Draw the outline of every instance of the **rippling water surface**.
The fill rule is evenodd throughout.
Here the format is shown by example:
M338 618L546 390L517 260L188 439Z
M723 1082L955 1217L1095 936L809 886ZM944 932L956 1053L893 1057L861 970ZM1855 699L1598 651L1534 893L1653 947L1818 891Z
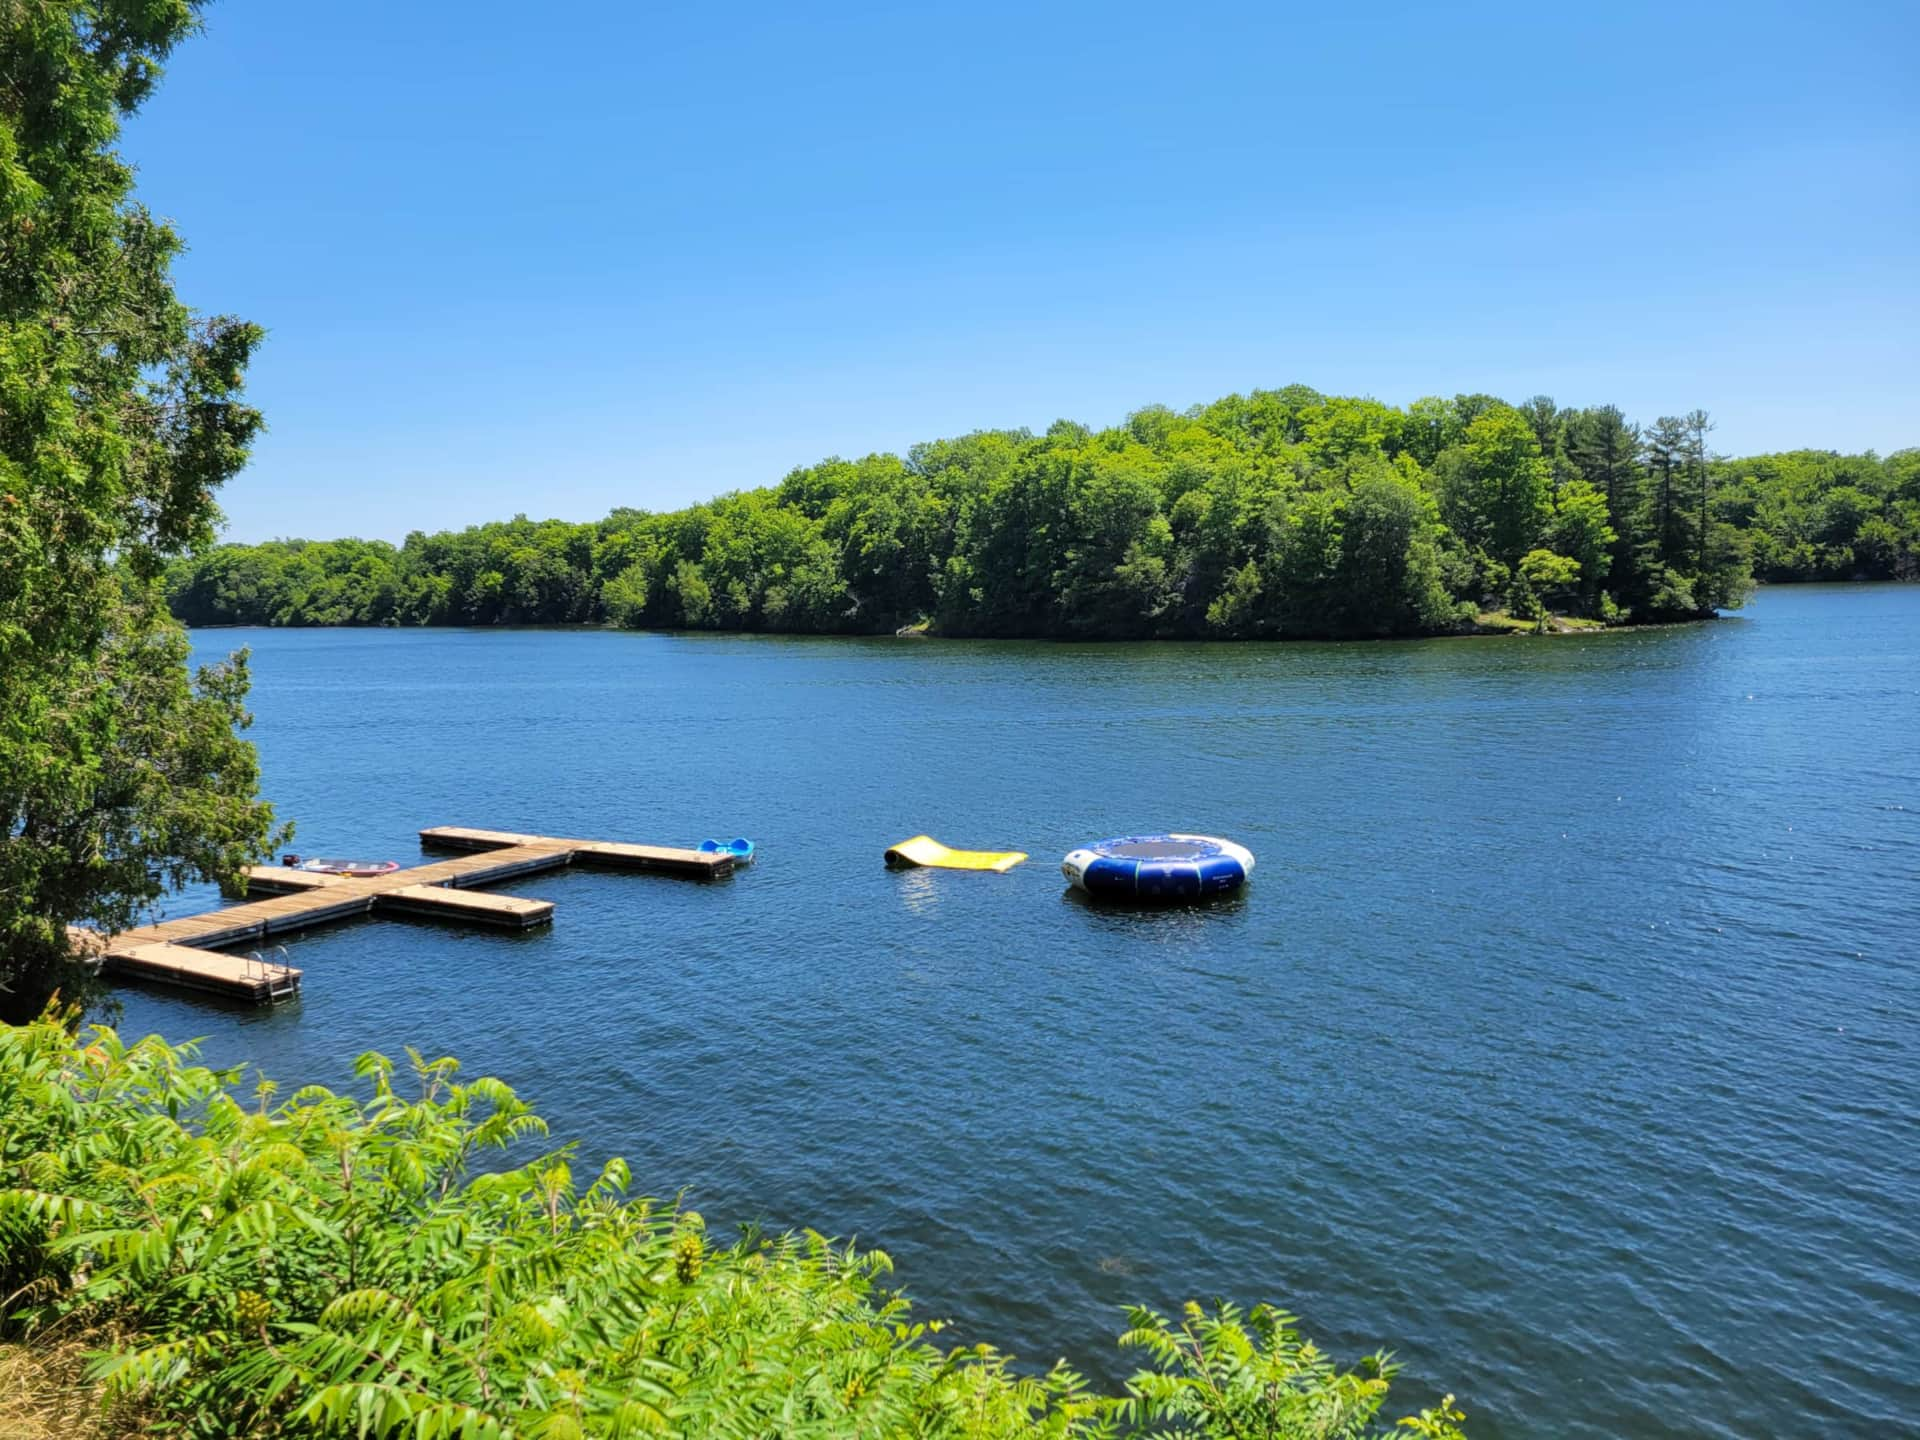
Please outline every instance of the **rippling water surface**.
M342 1081L357 1051L413 1044L509 1079L593 1154L623 1153L654 1192L686 1187L709 1220L812 1226L888 1249L917 1305L1040 1364L1060 1355L1112 1381L1122 1303L1217 1295L1282 1301L1344 1357L1386 1344L1406 1363L1407 1400L1457 1391L1480 1437L1912 1433L1920 1418L1920 587L1769 590L1742 617L1702 627L1584 637L1338 645L1076 646L524 632L201 632L203 652L251 644L265 785L309 851L415 857L418 826L451 823L679 844L742 832L760 842L761 864L717 885L587 872L535 876L509 888L559 903L550 931L509 937L397 921L344 926L294 941L305 998L268 1014L128 989L125 1028L205 1037L212 1059L253 1059L282 1081ZM1225 834L1252 846L1261 868L1244 897L1196 912L1109 913L1064 895L1057 857L1089 838L1164 827ZM1005 876L884 870L882 848L923 829L954 845L1030 850L1033 862Z

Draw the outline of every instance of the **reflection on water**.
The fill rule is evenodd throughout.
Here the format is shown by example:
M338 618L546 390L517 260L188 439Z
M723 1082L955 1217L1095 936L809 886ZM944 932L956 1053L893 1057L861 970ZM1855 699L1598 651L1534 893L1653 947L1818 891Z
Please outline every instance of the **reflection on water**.
M928 869L908 869L895 872L898 878L898 889L906 910L914 914L927 914L937 908L941 900L943 877ZM981 876L972 876L969 883L979 883Z

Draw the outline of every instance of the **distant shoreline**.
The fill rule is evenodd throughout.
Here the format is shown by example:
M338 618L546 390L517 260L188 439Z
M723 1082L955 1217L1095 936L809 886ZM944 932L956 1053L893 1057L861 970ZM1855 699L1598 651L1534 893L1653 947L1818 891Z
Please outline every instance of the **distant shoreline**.
M1477 633L1490 613L1607 625L1665 623L1738 608L1756 581L1920 578L1920 448L1883 456L1806 450L1728 459L1709 450L1710 417L1697 410L1638 425L1615 406L1560 407L1544 395L1514 405L1485 394L1430 397L1399 407L1294 385L1228 396L1181 411L1149 405L1103 431L1062 420L1044 430L978 430L857 459L828 458L765 485L663 513L619 506L597 521L507 519L386 541L285 539L216 546L176 561L165 574L166 601L180 622L317 626L587 624L656 631L888 635L922 626L951 636L1080 639L1337 639Z
M1051 643L1064 646L1193 644L1213 646L1370 643L1528 636L1541 638L1628 633L1693 626L1731 618L1739 612L1719 613L1666 620L1612 624L1578 623L1573 617L1549 616L1544 628L1531 621L1513 620L1508 623L1475 622L1467 627L1436 631L1378 635L1275 635L1248 637L1169 635L1162 636L1029 634L952 634L928 628L905 628L894 631L815 631L698 627L619 626L608 622L515 622L399 624L395 623L273 624L265 622L224 622L186 626L192 633L246 630L371 632L380 631L430 632L475 631L660 635L684 637L740 637L852 641L921 640L934 642Z

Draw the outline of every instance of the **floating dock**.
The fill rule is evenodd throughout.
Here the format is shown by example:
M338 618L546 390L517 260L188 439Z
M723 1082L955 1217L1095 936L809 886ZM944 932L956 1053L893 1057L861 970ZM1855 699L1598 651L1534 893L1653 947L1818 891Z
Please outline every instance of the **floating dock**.
M332 922L366 916L399 914L520 930L551 922L552 901L476 893L474 888L577 863L710 879L732 873L731 854L613 842L569 839L457 827L435 827L419 831L422 847L470 853L369 878L353 878L264 865L249 868L247 894L271 896L207 913L139 927L109 938L77 931L76 941L99 956L103 973L186 987L259 1003L272 1003L297 995L303 974L297 967L220 951Z
M570 860L613 868L670 873L699 878L713 878L730 873L734 865L731 853L589 840L564 839L458 827L436 827L419 831L422 848L490 852L490 857L498 857L508 850L549 853L557 849L567 852Z

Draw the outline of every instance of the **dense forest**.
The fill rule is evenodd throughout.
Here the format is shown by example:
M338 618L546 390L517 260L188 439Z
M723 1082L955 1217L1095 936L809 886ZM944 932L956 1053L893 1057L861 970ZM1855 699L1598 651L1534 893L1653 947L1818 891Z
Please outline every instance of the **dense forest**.
M1541 396L1516 407L1483 394L1423 399L1403 408L1296 387L1231 396L1181 413L1153 406L1102 432L1062 420L1044 432L988 431L795 470L779 483L666 514L621 508L597 523L515 520L387 542L288 540L218 547L176 564L168 579L174 612L188 624L350 625L602 623L639 627L881 633L922 622L951 635L1126 637L1354 636L1447 632L1490 610L1528 621L1554 614L1611 623L1692 618L1741 604L1754 581L1920 576L1920 449L1881 458L1806 451L1734 460L1710 452L1711 420L1700 411L1639 427L1612 406L1568 410Z

